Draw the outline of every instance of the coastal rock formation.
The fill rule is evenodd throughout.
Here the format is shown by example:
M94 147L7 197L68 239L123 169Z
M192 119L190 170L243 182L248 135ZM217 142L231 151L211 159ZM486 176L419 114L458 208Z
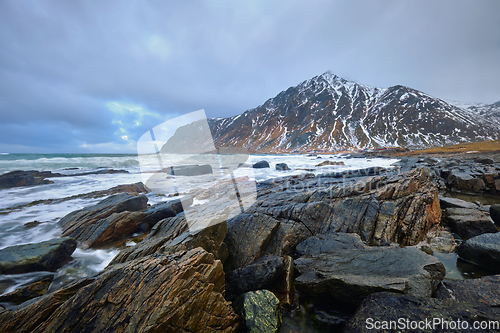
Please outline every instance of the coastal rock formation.
M144 210L147 206L147 197L144 195L133 195L126 193L120 193L109 197L92 206L69 213L58 221L63 230L63 236L68 236L73 238L84 247L95 245L103 244L104 241L115 240L128 235L140 229L141 221L144 216L139 213L133 214L129 213ZM124 226L124 230L120 230L119 226Z
M17 187L37 185L50 184L54 182L45 178L53 174L50 171L42 172L31 170L33 171L14 171L0 175L0 189Z
M297 290L309 295L328 295L335 300L358 304L368 295L379 291L392 291L417 296L430 297L436 289L440 281L444 278L445 269L442 263L435 257L426 254L416 248L384 247L368 247L360 249L349 249L337 250L332 253L326 253L307 255L295 260L295 265L301 275L295 280Z
M277 163L276 166L276 170L281 171L285 171L290 170L290 169L286 163Z
M5 302L15 304L20 304L26 301L46 294L53 279L53 276L47 276L35 282L25 286L19 288L12 292L0 296L0 304Z
M320 234L309 238L297 245L296 252L299 256L310 255L314 254L335 252L336 250L349 249L364 248L365 246L358 234L340 233L332 233L330 234Z
M269 163L266 161L265 160L257 162L252 165L253 168L270 168Z
M8 247L0 250L0 274L17 274L38 271L55 271L71 260L71 255L76 248L76 242L71 238L67 237L54 239L42 242Z
M234 307L236 311L242 318L243 324L247 331L252 333L277 332L280 327L282 322L280 305L279 301L273 293L267 290L259 290L246 293L240 296L235 300Z
M486 233L494 233L499 232L488 215L478 209L462 208L447 208L446 211L445 221L446 225L450 227L451 230L465 240L478 235Z
M69 299L60 305L48 317L30 324L32 332L78 331L95 332L111 331L116 332L194 332L231 332L236 329L238 318L228 302L224 300L224 275L221 262L214 259L213 255L200 248L189 251L183 251L170 255L155 255L113 266L96 276L92 282L81 288ZM23 333L12 319L21 312L30 312L36 303L17 310L0 313L3 322Z
M488 321L497 321L500 316L500 309L483 305L474 305L466 303L439 300L385 292L368 295L344 329L345 332L360 333L366 333L375 331L382 332L404 331L465 332L472 329L475 321L482 321L488 323ZM498 331L498 326L482 329L472 330L476 332L487 332ZM432 323L435 317L440 322L435 326L425 326L425 318ZM404 325L417 325L422 322L421 327L415 326L397 326L401 317ZM457 326L458 319L463 325L467 325L467 330Z
M500 233L486 233L469 239L461 244L456 250L457 254L464 259L495 272L500 272Z

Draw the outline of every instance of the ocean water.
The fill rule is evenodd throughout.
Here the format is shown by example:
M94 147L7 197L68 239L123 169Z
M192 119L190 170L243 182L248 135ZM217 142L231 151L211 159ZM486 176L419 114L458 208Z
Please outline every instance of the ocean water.
M128 184L143 181L147 175L141 173L141 167L137 155L127 154L9 154L1 153L0 158L0 174L16 170L27 170L50 171L70 175L66 177L51 178L53 184L7 189L0 189L0 249L10 246L44 241L61 236L61 229L57 223L59 219L71 212L96 203L103 199L72 199L58 203L40 204L30 204L40 199L55 199L107 189L120 184ZM339 155L320 155L316 156L298 155L249 155L245 162L247 166L262 160L269 161L270 168L253 170L257 182L273 178L310 172L319 173L331 171L355 170L373 166L390 167L398 159L366 158L355 158L349 159ZM73 255L74 260L56 272L51 288L53 290L70 279L94 274L102 270L119 251L121 247L109 247L100 249L77 249ZM51 273L44 272L16 275L0 275L0 294L8 293L42 275ZM103 168L108 168L125 170L130 173L71 176L80 173L99 170ZM167 200L167 196L148 193L148 203L153 204ZM314 167L325 160L345 162L345 166ZM276 171L275 167L277 163L287 163L291 171ZM35 221L41 222L33 227L27 227L26 223ZM192 188L210 185L193 183ZM150 167L142 165L142 172ZM134 245L133 241L127 241L128 246Z

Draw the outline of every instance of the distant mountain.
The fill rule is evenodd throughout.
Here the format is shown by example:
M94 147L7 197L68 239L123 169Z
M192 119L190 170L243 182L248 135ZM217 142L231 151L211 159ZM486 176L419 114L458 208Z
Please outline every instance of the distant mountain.
M386 88L377 88L345 80L333 74L326 72L278 94L277 96L268 100L262 105L234 117L210 119L209 124L217 146L238 146L242 145L252 151L273 152L286 152L298 150L339 150L349 148L366 149L391 146L405 146L424 147L448 145L464 142L500 139L500 101L494 104L464 107L454 105L411 88L399 85Z

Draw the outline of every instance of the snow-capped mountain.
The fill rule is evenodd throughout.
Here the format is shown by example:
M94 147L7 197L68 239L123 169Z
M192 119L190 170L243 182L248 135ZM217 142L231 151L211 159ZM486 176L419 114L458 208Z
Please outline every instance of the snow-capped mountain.
M217 146L238 146L242 145L252 151L271 152L284 152L298 150L337 150L349 148L365 149L392 146L410 146L423 147L449 145L462 142L500 139L500 102L490 105L459 107L411 88L399 85L386 88L376 88L345 80L333 74L326 72L278 94L277 96L268 100L262 105L234 117L210 119L209 124Z

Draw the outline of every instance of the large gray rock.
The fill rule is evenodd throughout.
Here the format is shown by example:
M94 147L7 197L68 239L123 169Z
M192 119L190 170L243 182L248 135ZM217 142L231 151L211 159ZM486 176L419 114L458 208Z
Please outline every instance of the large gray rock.
M500 226L500 204L493 204L495 205L491 205L489 211L492 219L496 225Z
M460 208L446 208L445 221L452 231L457 234L463 239L465 240L478 235L486 233L494 233L499 232L488 215L478 209Z
M257 291L251 291L240 296L235 300L234 305L235 311L242 317L243 325L249 333L267 333L278 332L282 322L280 305L279 301L273 293L267 290L259 290Z
M428 255L415 248L402 248L396 247L369 247L361 249L354 249L338 250L332 253L308 255L295 260L295 265L301 275L295 280L297 290L307 295L320 296L328 295L333 299L358 305L367 295L380 291L391 291L413 295L430 297L445 274L445 269L443 265L436 257Z
M497 322L500 315L500 309L498 308L481 305L439 300L385 292L381 292L368 296L361 305L345 327L344 332L354 333L385 332L499 332L499 328L473 329L475 321L488 325L488 321ZM456 326L459 320L462 325L467 325L466 329ZM416 326L396 326L401 323L407 325L418 325ZM436 320L436 326L432 326L433 320ZM431 323L426 325L426 321Z
M459 208L476 209L478 208L477 204L459 199L455 198L439 196L440 204L442 209L449 208Z
M262 289L269 289L276 280L284 274L285 270L285 261L282 257L274 256L265 256L260 258L251 264L237 269L230 272L226 275L226 299L233 300L238 296L246 292Z
M495 275L493 276L486 276L479 279L455 280L443 280L437 291L436 296L439 299L447 299L462 302L483 304L489 306L500 307L500 275Z
M330 253L342 249L356 249L365 247L365 245L362 241L359 235L352 233L333 233L331 234L322 234L311 237L298 244L296 248L296 251L299 256L309 255L323 253Z
M290 170L290 169L286 163L277 163L276 166L276 170L281 171L285 171Z
M447 178L447 182L450 187L460 190L465 191L479 193L486 189L486 185L484 181L481 176L469 171L452 170L449 174Z
M257 162L252 165L253 168L270 168L269 163L267 161L263 160L258 162Z
M43 242L8 247L0 250L0 274L17 274L38 271L55 271L72 259L71 255L76 248L76 242L71 238L58 238Z
M461 258L493 271L500 272L500 233L486 233L469 239L461 244L456 250L457 253Z

